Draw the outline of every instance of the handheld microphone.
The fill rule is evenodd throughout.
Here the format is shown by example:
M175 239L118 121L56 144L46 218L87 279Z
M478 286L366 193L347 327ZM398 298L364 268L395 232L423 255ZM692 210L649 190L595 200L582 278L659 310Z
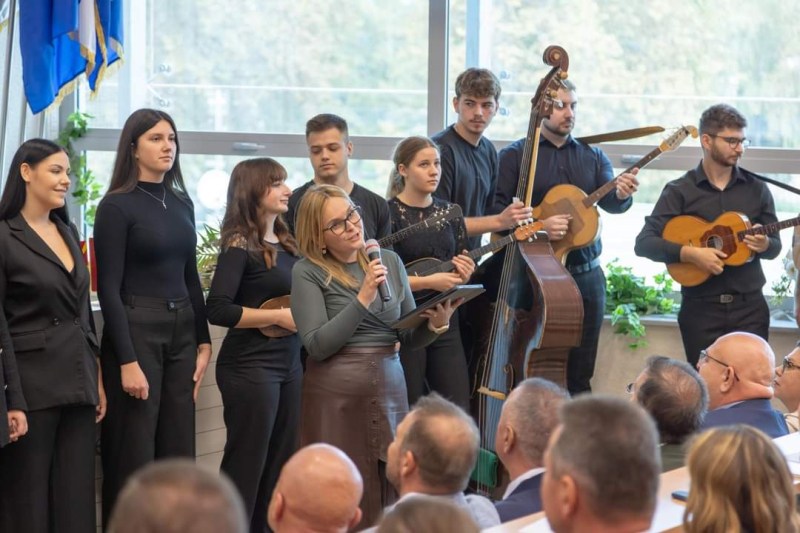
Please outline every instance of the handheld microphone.
M365 244L365 250L370 261L377 259L381 259L380 247L378 243L375 239L368 239ZM384 280L378 287L380 297L383 302L387 302L392 299L391 292L388 284Z

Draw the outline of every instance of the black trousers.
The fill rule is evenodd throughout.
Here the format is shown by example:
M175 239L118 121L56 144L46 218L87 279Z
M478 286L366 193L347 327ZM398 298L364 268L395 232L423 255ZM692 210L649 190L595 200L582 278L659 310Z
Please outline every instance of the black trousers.
M103 472L103 526L107 525L113 506L120 491L131 474L147 463L159 458L195 456L195 405L193 401L193 374L196 366L197 350L194 313L188 297L180 300L135 297L126 307L132 340L138 362L148 381L150 394L147 400L134 399L122 389L120 368L109 337L104 335L101 350L103 377L108 403L107 415L102 424L101 445Z
M687 361L693 366L697 366L700 351L707 348L721 336L728 333L739 331L753 333L768 341L770 318L769 307L761 291L742 295L732 295L733 299L730 303L722 303L719 296L712 298L684 298L678 315L678 321Z
M29 432L14 443L10 443L0 451L0 532L48 533L95 532L95 444L96 438L95 407L90 405L62 406L27 412Z
M594 372L600 334L604 317L606 297L606 280L602 268L596 267L585 273L573 274L573 278L581 292L584 310L584 318L581 345L570 350L567 368L567 387L570 394L574 395L584 392L591 392L591 386L590 382Z
M224 408L223 415L227 430L227 436L221 468L231 479L241 494L252 533L261 533L270 531L267 524L267 508L282 467L296 450L300 416L302 370L297 353L270 354L270 360L257 370L237 365L234 361L226 362L221 354L216 369L217 383L221 393Z
M430 391L434 391L465 409L469 413L470 388L466 358L458 325L459 317L455 316L451 318L451 329L441 335L432 343L425 348L413 350L401 347L400 358L407 385L409 406L413 406L416 401Z

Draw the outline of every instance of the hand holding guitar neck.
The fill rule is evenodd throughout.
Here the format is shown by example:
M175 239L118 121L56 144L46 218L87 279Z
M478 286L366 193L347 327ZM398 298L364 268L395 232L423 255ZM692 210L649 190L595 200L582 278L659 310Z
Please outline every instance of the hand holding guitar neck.
M748 248L754 252L759 253L765 252L769 246L769 242L767 236L764 234L749 234L745 236L743 241ZM754 224L753 228L764 227L760 224Z
M626 172L620 175L616 180L616 195L619 200L625 200L631 196L637 191L639 183L638 179L636 177L639 172L639 168L633 168L630 172Z

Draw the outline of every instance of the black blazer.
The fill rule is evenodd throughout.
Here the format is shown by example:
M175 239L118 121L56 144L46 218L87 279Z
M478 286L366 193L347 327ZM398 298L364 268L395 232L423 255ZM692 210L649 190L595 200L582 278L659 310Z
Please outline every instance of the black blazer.
M77 231L69 227L56 217L52 218L70 250L75 264L73 272L69 273L56 255L20 215L0 222L0 303L3 307L24 398L29 411L33 411L61 405L98 403L97 356L99 351L89 300L90 277L76 239Z
M10 439L7 421L7 410L18 410L27 411L27 406L22 391L11 339L2 306L0 306L0 448L9 443Z

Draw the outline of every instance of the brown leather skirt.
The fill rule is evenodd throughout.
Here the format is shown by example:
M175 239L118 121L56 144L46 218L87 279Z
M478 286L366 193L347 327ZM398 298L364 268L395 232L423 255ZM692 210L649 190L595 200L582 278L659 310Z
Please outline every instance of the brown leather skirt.
M397 351L397 345L369 347L345 347L323 361L308 360L304 380L300 437L302 446L318 442L328 443L342 449L356 464L364 480L364 492L361 504L363 516L359 529L373 525L379 517L384 507L393 501L395 494L385 478L386 452L395 435L397 426L408 412L407 392L404 375Z

